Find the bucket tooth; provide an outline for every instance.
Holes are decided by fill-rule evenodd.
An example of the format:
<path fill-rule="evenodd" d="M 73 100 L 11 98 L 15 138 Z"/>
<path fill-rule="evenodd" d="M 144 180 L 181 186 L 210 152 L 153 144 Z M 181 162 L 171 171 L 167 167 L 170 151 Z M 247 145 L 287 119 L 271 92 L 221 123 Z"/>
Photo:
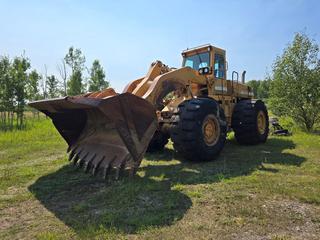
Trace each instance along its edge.
<path fill-rule="evenodd" d="M 111 166 L 107 165 L 103 168 L 103 179 L 107 180 L 106 179 L 109 171 L 110 171 L 110 167 Z"/>
<path fill-rule="evenodd" d="M 85 161 L 84 170 L 86 173 L 89 172 L 90 169 L 92 165 L 92 162 L 97 156 L 96 152 L 92 157 L 93 158 L 91 158 L 87 161 Z"/>
<path fill-rule="evenodd" d="M 67 153 L 69 153 L 71 150 L 71 145 L 69 145 L 67 149 Z"/>
<path fill-rule="evenodd" d="M 88 152 L 83 156 L 84 157 L 80 156 L 80 161 L 78 162 L 78 166 L 81 167 L 82 167 L 83 163 L 85 162 L 87 157 L 89 154 L 89 152 Z"/>
<path fill-rule="evenodd" d="M 91 163 L 90 162 L 86 162 L 85 166 L 84 167 L 84 172 L 87 173 L 89 172 L 91 167 Z"/>
<path fill-rule="evenodd" d="M 73 161 L 73 165 L 75 166 L 80 158 L 79 159 L 79 155 L 75 155 L 75 156 L 72 161 Z"/>
<path fill-rule="evenodd" d="M 80 150 L 76 152 L 78 153 L 76 153 L 74 158 L 73 159 L 73 165 L 76 165 L 78 161 L 80 158 L 81 154 L 83 151 L 83 149 L 78 149 Z"/>
<path fill-rule="evenodd" d="M 76 151 L 79 146 L 75 146 L 74 148 L 70 147 L 71 151 L 69 155 L 68 160 L 71 161 L 76 153 Z"/>
<path fill-rule="evenodd" d="M 87 173 L 88 172 L 90 167 L 90 163 L 89 162 L 85 162 L 84 165 L 84 172 Z"/>
<path fill-rule="evenodd" d="M 108 174 L 110 171 L 112 167 L 113 162 L 117 159 L 117 155 L 116 154 L 113 158 L 112 157 L 110 162 L 106 162 L 106 163 L 103 168 L 103 179 L 106 179 Z"/>
<path fill-rule="evenodd" d="M 133 166 L 128 166 L 127 163 L 129 163 L 131 158 L 130 154 L 127 154 L 121 161 L 117 162 L 117 165 L 115 167 L 115 180 L 118 180 L 121 174 L 126 167 L 126 165 L 129 169 L 130 168 Z"/>
<path fill-rule="evenodd" d="M 96 176 L 95 175 L 97 174 L 99 167 L 102 161 L 103 162 L 105 158 L 105 156 L 104 156 L 95 164 L 93 164 L 92 173 L 92 175 Z"/>

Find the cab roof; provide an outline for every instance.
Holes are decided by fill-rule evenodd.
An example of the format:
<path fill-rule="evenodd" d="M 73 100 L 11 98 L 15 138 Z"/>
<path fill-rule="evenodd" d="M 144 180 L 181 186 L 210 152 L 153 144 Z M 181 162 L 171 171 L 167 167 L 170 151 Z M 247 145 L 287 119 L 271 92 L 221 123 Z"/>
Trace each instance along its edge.
<path fill-rule="evenodd" d="M 201 45 L 196 47 L 190 48 L 185 49 L 187 50 L 183 50 L 181 54 L 184 55 L 189 55 L 190 53 L 199 52 L 199 51 L 202 52 L 209 50 L 208 51 L 212 50 L 210 49 L 218 50 L 220 52 L 224 52 L 226 51 L 220 48 L 218 48 L 210 44 L 203 44 L 205 45 Z"/>

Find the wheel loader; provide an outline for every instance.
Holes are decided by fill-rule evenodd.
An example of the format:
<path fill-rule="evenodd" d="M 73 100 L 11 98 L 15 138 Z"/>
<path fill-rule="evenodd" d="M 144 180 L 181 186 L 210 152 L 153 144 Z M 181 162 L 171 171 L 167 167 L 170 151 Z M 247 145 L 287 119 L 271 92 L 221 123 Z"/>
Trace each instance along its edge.
<path fill-rule="evenodd" d="M 207 44 L 182 51 L 182 68 L 171 68 L 159 61 L 153 62 L 145 76 L 135 80 L 128 84 L 121 93 L 117 93 L 111 88 L 95 92 L 91 92 L 81 95 L 32 102 L 29 104 L 51 118 L 54 125 L 68 145 L 69 160 L 86 171 L 104 178 L 110 176 L 117 178 L 123 174 L 133 175 L 137 170 L 146 151 L 161 151 L 167 143 L 170 137 L 176 151 L 184 158 L 191 161 L 209 161 L 215 159 L 223 149 L 226 139 L 227 132 L 233 130 L 238 144 L 258 144 L 266 141 L 269 133 L 268 114 L 265 104 L 260 100 L 255 100 L 252 89 L 244 84 L 246 71 L 243 72 L 240 81 L 238 72 L 232 71 L 231 80 L 227 80 L 227 64 L 225 50 Z"/>

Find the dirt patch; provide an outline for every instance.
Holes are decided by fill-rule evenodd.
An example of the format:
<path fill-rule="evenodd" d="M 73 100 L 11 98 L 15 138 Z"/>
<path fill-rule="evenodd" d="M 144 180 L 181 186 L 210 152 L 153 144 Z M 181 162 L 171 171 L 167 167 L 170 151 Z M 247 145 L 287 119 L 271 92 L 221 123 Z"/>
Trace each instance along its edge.
<path fill-rule="evenodd" d="M 320 233 L 320 206 L 300 202 L 291 200 L 284 200 L 280 201 L 272 201 L 267 203 L 267 207 L 277 211 L 279 216 L 290 216 L 286 219 L 290 222 L 286 226 L 285 234 L 289 236 L 294 239 L 319 239 Z"/>
<path fill-rule="evenodd" d="M 0 211 L 0 217 L 1 215 L 0 224 L 0 230 L 5 230 L 15 226 L 16 225 L 24 225 L 29 222 L 45 214 L 49 214 L 44 207 L 43 207 L 34 200 L 29 200 L 20 203 L 14 206 L 6 208 Z"/>
<path fill-rule="evenodd" d="M 20 233 L 14 235 L 16 239 L 30 238 L 34 238 L 39 231 L 43 231 L 46 227 L 48 220 L 54 218 L 54 215 L 48 211 L 41 205 L 39 201 L 35 200 L 26 200 L 28 201 L 21 202 L 4 209 L 0 210 L 0 232 L 5 233 L 15 232 Z M 31 229 L 34 228 L 34 231 L 26 231 L 26 229 Z M 25 234 L 29 234 L 32 233 L 32 236 L 25 236 Z M 0 236 L 6 239 L 6 235 L 1 236 L 2 234 Z M 14 239 L 12 235 L 11 234 L 10 239 Z M 34 223 L 37 222 L 37 224 Z"/>
<path fill-rule="evenodd" d="M 253 229 L 248 229 L 240 234 L 233 234 L 231 239 L 260 240 L 264 240 L 301 239 L 301 240 L 310 239 L 318 240 L 320 235 L 320 206 L 298 202 L 293 200 L 271 200 L 273 201 L 268 201 L 263 204 L 262 207 L 269 217 L 269 222 L 266 227 L 266 234 L 264 235 L 259 234 Z"/>

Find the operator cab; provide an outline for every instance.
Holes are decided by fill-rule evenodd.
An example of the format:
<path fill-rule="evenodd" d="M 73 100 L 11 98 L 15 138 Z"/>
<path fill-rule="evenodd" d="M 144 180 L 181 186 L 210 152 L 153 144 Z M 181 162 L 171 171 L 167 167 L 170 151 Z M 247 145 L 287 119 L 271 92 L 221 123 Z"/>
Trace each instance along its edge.
<path fill-rule="evenodd" d="M 183 60 L 182 67 L 190 67 L 197 71 L 202 75 L 210 75 L 214 78 L 221 79 L 226 79 L 226 67 L 225 50 L 217 48 L 209 44 L 208 44 L 182 51 Z"/>

